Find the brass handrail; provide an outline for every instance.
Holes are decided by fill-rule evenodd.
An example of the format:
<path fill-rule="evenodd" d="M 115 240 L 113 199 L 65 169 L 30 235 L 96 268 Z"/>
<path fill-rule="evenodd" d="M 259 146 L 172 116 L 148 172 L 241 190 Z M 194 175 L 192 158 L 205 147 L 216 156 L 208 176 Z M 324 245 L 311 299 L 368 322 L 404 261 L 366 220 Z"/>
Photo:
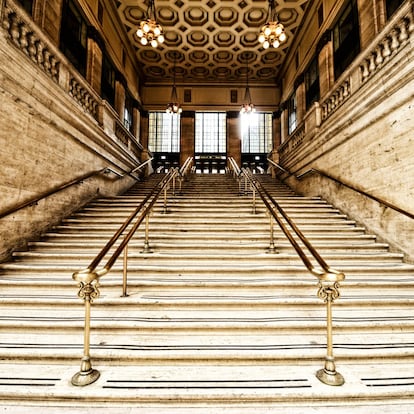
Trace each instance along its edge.
<path fill-rule="evenodd" d="M 336 370 L 333 354 L 332 333 L 332 302 L 339 297 L 339 282 L 345 279 L 344 273 L 337 271 L 329 266 L 275 199 L 271 195 L 260 182 L 254 179 L 252 172 L 248 169 L 244 168 L 240 170 L 234 160 L 230 160 L 230 165 L 232 168 L 237 167 L 235 171 L 240 180 L 244 178 L 250 185 L 253 192 L 253 202 L 255 207 L 255 193 L 259 194 L 270 215 L 274 218 L 285 235 L 310 273 L 317 277 L 319 281 L 318 288 L 318 297 L 325 301 L 327 305 L 327 352 L 324 368 L 318 371 L 316 376 L 319 380 L 328 385 L 341 385 L 345 382 L 343 376 L 339 373 Z M 288 227 L 279 216 L 278 213 L 280 214 L 320 266 L 321 270 L 315 268 L 303 249 L 295 239 Z M 271 243 L 273 243 L 273 237 L 271 232 Z"/>
<path fill-rule="evenodd" d="M 83 386 L 88 385 L 94 382 L 99 378 L 100 374 L 97 370 L 92 368 L 90 356 L 90 314 L 91 304 L 99 295 L 99 279 L 110 271 L 112 267 L 123 251 L 124 253 L 123 282 L 123 297 L 128 296 L 126 288 L 128 244 L 143 221 L 146 220 L 145 239 L 144 252 L 148 251 L 148 227 L 149 217 L 152 211 L 154 205 L 164 190 L 164 212 L 166 212 L 166 194 L 172 183 L 173 190 L 175 187 L 175 181 L 177 177 L 183 177 L 188 168 L 182 168 L 193 161 L 186 161 L 180 170 L 177 168 L 173 168 L 161 179 L 156 184 L 152 190 L 130 215 L 98 254 L 92 261 L 87 268 L 74 273 L 72 277 L 79 285 L 79 289 L 78 296 L 84 300 L 85 306 L 84 343 L 84 353 L 81 363 L 80 371 L 75 374 L 72 378 L 72 384 L 78 386 Z M 131 224 L 131 227 L 115 250 L 109 258 L 104 266 L 98 269 L 98 267 L 114 245 L 121 238 L 125 231 Z M 136 219 L 135 224 L 131 223 Z"/>
<path fill-rule="evenodd" d="M 272 166 L 277 168 L 290 176 L 294 176 L 297 180 L 301 180 L 307 175 L 315 173 L 320 175 L 333 181 L 360 194 L 377 202 L 414 220 L 414 214 L 407 211 L 381 198 L 368 193 L 350 184 L 346 183 L 339 179 L 334 177 L 327 173 L 321 170 L 314 168 L 312 168 L 303 173 L 299 175 L 294 175 L 296 174 L 290 172 L 279 165 L 272 160 L 268 159 Z"/>
<path fill-rule="evenodd" d="M 137 178 L 131 175 L 134 171 L 135 172 L 143 166 L 150 160 L 149 160 L 142 164 L 141 164 L 133 170 L 122 175 L 118 173 L 112 169 L 108 167 L 98 170 L 90 172 L 74 179 L 66 183 L 60 185 L 52 189 L 42 193 L 38 195 L 11 208 L 7 209 L 0 213 L 0 219 L 4 217 L 14 213 L 24 208 L 32 205 L 37 203 L 43 199 L 47 198 L 74 185 L 79 184 L 85 180 L 92 177 L 103 173 L 107 173 L 112 172 L 120 178 L 124 177 L 125 175 L 129 175 L 135 179 L 138 180 Z"/>

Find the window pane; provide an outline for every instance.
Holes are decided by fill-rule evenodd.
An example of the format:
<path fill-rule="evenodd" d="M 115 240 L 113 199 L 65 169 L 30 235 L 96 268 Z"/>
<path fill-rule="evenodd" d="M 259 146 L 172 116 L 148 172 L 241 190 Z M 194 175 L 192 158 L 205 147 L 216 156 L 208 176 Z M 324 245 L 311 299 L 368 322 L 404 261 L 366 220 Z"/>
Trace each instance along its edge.
<path fill-rule="evenodd" d="M 297 125 L 297 108 L 296 95 L 295 92 L 287 102 L 288 106 L 288 133 L 290 134 L 296 129 Z"/>
<path fill-rule="evenodd" d="M 149 140 L 148 147 L 153 152 L 180 152 L 180 114 L 168 114 L 164 112 L 149 112 Z"/>
<path fill-rule="evenodd" d="M 62 19 L 61 34 L 61 49 L 71 62 L 82 75 L 85 75 L 86 71 L 87 47 L 87 22 L 72 0 L 67 0 L 64 7 Z"/>
<path fill-rule="evenodd" d="M 359 21 L 356 0 L 351 0 L 340 16 L 333 30 L 334 62 L 335 78 L 338 78 L 354 59 L 360 51 Z"/>
<path fill-rule="evenodd" d="M 197 112 L 195 116 L 195 153 L 226 153 L 226 113 L 220 113 L 204 112 L 206 113 Z"/>
<path fill-rule="evenodd" d="M 242 153 L 267 153 L 271 151 L 272 147 L 272 113 L 259 113 L 241 114 L 242 139 Z"/>

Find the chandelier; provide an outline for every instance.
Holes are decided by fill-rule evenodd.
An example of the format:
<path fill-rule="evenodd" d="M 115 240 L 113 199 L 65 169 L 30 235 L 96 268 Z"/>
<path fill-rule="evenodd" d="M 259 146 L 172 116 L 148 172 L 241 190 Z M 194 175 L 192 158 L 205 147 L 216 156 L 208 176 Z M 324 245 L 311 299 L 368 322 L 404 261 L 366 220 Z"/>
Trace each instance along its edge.
<path fill-rule="evenodd" d="M 249 86 L 249 74 L 248 61 L 246 56 L 246 87 L 244 101 L 245 102 L 242 106 L 240 110 L 240 113 L 245 114 L 249 114 L 255 112 L 256 112 L 255 106 L 251 102 L 251 98 Z"/>
<path fill-rule="evenodd" d="M 267 49 L 271 46 L 277 49 L 287 38 L 284 27 L 278 20 L 277 14 L 275 10 L 275 0 L 269 0 L 268 21 L 262 28 L 258 39 L 264 49 Z"/>
<path fill-rule="evenodd" d="M 170 103 L 168 103 L 166 110 L 167 113 L 174 114 L 179 114 L 183 111 L 178 101 L 176 87 L 175 83 L 176 69 L 176 61 L 177 53 L 174 53 L 174 57 L 173 78 L 173 85 L 171 94 Z"/>
<path fill-rule="evenodd" d="M 142 45 L 146 45 L 149 43 L 152 47 L 156 48 L 160 44 L 164 42 L 163 30 L 161 25 L 157 24 L 156 19 L 156 13 L 154 0 L 150 0 L 146 13 L 146 19 L 140 22 L 140 26 L 136 33 Z"/>

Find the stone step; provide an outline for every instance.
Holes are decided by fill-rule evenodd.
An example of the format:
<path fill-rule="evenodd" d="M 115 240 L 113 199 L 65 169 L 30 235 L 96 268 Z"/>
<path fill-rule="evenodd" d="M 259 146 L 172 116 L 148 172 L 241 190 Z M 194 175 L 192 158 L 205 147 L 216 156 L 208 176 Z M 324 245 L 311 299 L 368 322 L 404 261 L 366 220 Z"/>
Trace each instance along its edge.
<path fill-rule="evenodd" d="M 65 412 L 73 413 L 74 407 L 80 412 L 89 412 L 91 405 L 104 414 L 116 414 L 135 409 L 144 414 L 181 414 L 186 413 L 209 414 L 251 414 L 252 410 L 264 413 L 281 414 L 299 414 L 315 411 L 331 414 L 341 412 L 360 414 L 373 413 L 380 407 L 383 414 L 410 412 L 410 402 L 405 399 L 413 393 L 412 378 L 414 364 L 406 363 L 397 373 L 389 372 L 389 365 L 385 363 L 351 364 L 337 367 L 347 380 L 342 387 L 328 387 L 315 378 L 315 372 L 321 368 L 321 363 L 271 364 L 259 360 L 247 365 L 216 365 L 209 369 L 203 363 L 189 362 L 185 366 L 172 364 L 143 364 L 112 365 L 104 362 L 97 367 L 102 375 L 95 384 L 80 389 L 70 386 L 70 379 L 79 369 L 79 364 L 50 364 L 46 368 L 38 362 L 32 365 L 7 363 L 2 365 L 4 372 L 13 373 L 0 386 L 0 398 L 5 404 L 16 403 L 34 409 L 48 396 L 49 404 L 54 407 L 51 412 L 46 405 L 41 411 L 48 413 Z M 380 398 L 384 405 L 377 405 Z M 384 401 L 384 388 L 386 396 Z"/>
<path fill-rule="evenodd" d="M 219 243 L 211 240 L 203 242 L 199 240 L 183 241 L 179 239 L 173 240 L 170 239 L 166 242 L 155 240 L 151 238 L 149 243 L 151 250 L 155 253 L 181 254 L 181 252 L 192 253 L 222 253 L 223 249 L 223 242 Z M 96 255 L 101 251 L 103 244 L 90 242 L 67 243 L 54 243 L 38 242 L 35 244 L 30 244 L 32 254 L 38 252 L 42 254 L 53 253 L 64 253 L 68 251 L 81 254 Z M 346 243 L 335 243 L 323 241 L 313 241 L 312 244 L 322 254 L 329 251 L 352 252 L 357 252 L 362 251 L 367 252 L 384 252 L 388 250 L 388 245 L 381 243 L 360 243 L 349 241 Z M 225 240 L 226 249 L 229 253 L 236 252 L 243 254 L 262 252 L 267 252 L 269 247 L 269 243 L 264 241 L 260 243 L 244 243 L 241 241 Z M 292 246 L 286 242 L 280 243 L 276 240 L 276 251 L 279 253 L 285 253 L 293 250 Z M 129 242 L 129 249 L 132 251 L 143 251 L 144 245 L 144 239 L 142 236 L 140 242 Z"/>

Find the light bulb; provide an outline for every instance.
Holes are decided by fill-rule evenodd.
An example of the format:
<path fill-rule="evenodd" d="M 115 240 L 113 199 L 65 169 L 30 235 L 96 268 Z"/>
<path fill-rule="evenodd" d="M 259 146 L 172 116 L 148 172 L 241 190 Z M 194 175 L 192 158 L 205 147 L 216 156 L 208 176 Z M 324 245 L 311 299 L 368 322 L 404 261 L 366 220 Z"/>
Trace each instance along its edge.
<path fill-rule="evenodd" d="M 142 37 L 140 41 L 141 41 L 141 44 L 145 46 L 146 44 L 147 46 L 148 40 L 144 37 Z"/>
<path fill-rule="evenodd" d="M 282 33 L 279 38 L 280 41 L 282 42 L 286 40 L 287 38 L 286 34 L 284 33 Z"/>
<path fill-rule="evenodd" d="M 271 29 L 267 26 L 264 31 L 264 34 L 267 36 L 269 36 L 271 32 Z"/>
<path fill-rule="evenodd" d="M 268 49 L 270 45 L 268 41 L 266 40 L 263 44 L 263 48 L 266 49 Z"/>
<path fill-rule="evenodd" d="M 159 27 L 157 25 L 154 29 L 154 33 L 157 37 L 158 36 L 161 34 L 161 31 Z"/>
<path fill-rule="evenodd" d="M 143 27 L 143 31 L 147 33 L 149 32 L 150 28 L 151 27 L 147 24 L 149 23 L 145 23 Z"/>
<path fill-rule="evenodd" d="M 140 29 L 138 29 L 137 32 L 136 31 L 138 37 L 142 38 L 143 36 L 143 31 Z"/>
<path fill-rule="evenodd" d="M 259 42 L 262 43 L 265 41 L 265 37 L 263 33 L 261 33 L 258 39 Z"/>
<path fill-rule="evenodd" d="M 163 35 L 159 35 L 158 39 L 157 39 L 160 44 L 164 42 L 165 39 Z"/>
<path fill-rule="evenodd" d="M 151 46 L 155 48 L 158 46 L 158 42 L 154 39 L 152 40 L 151 41 Z"/>
<path fill-rule="evenodd" d="M 276 35 L 277 35 L 279 36 L 282 32 L 283 30 L 281 26 L 279 25 L 277 25 L 275 29 L 275 31 Z"/>
<path fill-rule="evenodd" d="M 278 48 L 280 45 L 279 41 L 277 40 L 276 39 L 273 43 L 273 47 L 276 48 Z"/>

